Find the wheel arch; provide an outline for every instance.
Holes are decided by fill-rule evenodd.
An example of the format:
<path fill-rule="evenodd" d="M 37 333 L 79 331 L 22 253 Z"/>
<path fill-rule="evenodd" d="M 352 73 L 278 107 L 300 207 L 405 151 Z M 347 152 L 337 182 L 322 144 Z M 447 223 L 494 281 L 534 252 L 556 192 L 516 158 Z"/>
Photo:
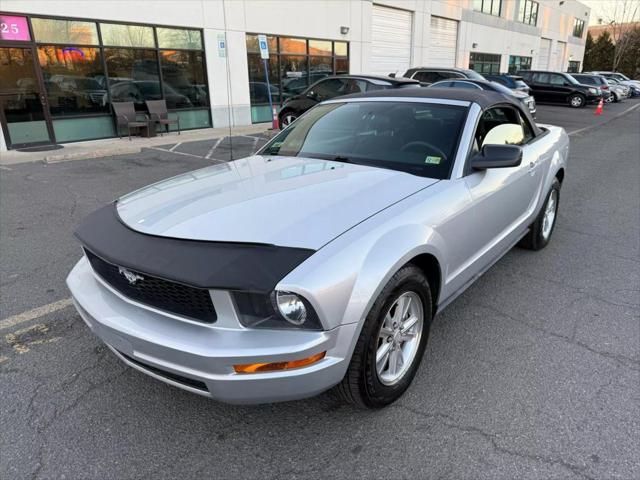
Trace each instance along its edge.
<path fill-rule="evenodd" d="M 432 308 L 433 315 L 437 313 L 438 299 L 439 299 L 442 279 L 442 272 L 440 263 L 434 255 L 430 253 L 422 253 L 412 258 L 407 264 L 412 264 L 418 267 L 424 274 L 427 278 L 431 290 Z"/>

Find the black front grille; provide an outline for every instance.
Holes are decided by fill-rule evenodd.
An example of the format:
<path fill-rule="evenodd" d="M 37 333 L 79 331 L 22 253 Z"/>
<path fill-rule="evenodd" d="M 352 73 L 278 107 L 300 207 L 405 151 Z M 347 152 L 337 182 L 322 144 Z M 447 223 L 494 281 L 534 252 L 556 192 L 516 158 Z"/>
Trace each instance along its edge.
<path fill-rule="evenodd" d="M 216 321 L 216 313 L 208 290 L 193 287 L 151 276 L 147 274 L 126 269 L 127 272 L 138 277 L 133 283 L 126 278 L 121 268 L 106 261 L 86 249 L 84 250 L 94 270 L 102 279 L 116 290 L 128 298 L 159 309 L 205 323 L 212 323 Z"/>

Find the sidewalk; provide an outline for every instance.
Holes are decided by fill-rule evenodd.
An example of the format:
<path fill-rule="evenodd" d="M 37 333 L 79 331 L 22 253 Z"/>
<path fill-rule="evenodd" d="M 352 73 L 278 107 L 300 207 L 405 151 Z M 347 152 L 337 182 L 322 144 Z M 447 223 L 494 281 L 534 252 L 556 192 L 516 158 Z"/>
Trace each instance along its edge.
<path fill-rule="evenodd" d="M 127 137 L 88 141 L 64 144 L 62 149 L 37 152 L 21 152 L 13 150 L 0 152 L 0 165 L 6 166 L 29 162 L 38 162 L 53 163 L 71 160 L 76 160 L 126 154 L 137 153 L 142 149 L 172 143 L 183 143 L 227 137 L 231 135 L 242 135 L 262 133 L 266 131 L 272 126 L 268 122 L 254 125 L 218 128 L 201 129 L 189 131 L 183 131 L 180 136 L 174 132 L 160 136 L 149 138 L 133 137 L 130 142 Z"/>

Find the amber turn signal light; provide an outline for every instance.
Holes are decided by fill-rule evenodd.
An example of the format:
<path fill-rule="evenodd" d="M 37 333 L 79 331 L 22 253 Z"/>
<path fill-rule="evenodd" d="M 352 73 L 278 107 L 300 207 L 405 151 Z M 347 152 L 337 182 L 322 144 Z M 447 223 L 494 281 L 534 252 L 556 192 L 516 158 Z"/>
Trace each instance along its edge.
<path fill-rule="evenodd" d="M 255 373 L 291 369 L 303 367 L 310 365 L 324 358 L 326 354 L 326 351 L 324 351 L 302 359 L 290 361 L 266 363 L 256 363 L 250 364 L 234 365 L 234 369 L 236 373 Z"/>

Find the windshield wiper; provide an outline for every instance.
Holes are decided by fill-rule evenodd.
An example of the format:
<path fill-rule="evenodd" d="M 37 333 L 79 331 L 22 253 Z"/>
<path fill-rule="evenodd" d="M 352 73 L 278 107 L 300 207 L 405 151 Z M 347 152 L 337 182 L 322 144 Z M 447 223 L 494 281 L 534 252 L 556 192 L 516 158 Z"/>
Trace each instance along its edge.
<path fill-rule="evenodd" d="M 347 157 L 342 155 L 338 155 L 332 158 L 331 159 L 331 160 L 339 162 L 347 163 L 351 163 L 351 162 L 350 158 Z"/>

